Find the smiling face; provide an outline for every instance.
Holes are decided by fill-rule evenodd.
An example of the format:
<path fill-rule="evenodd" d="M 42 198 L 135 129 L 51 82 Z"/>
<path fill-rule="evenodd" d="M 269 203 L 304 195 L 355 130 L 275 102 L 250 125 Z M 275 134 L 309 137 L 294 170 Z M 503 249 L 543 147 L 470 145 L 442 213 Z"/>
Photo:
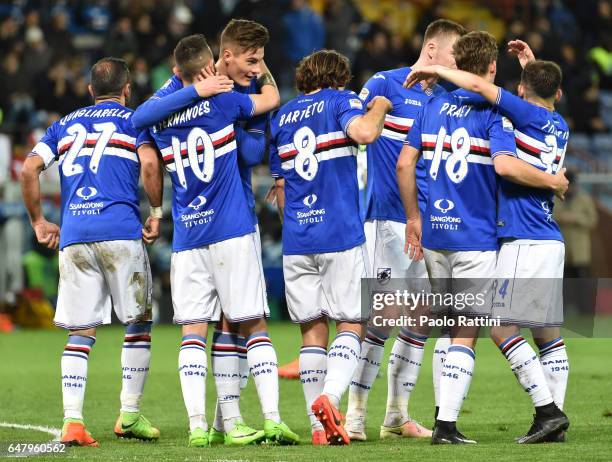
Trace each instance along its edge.
<path fill-rule="evenodd" d="M 248 86 L 253 78 L 257 78 L 262 73 L 262 69 L 261 65 L 264 57 L 264 47 L 250 50 L 236 48 L 235 47 L 223 49 L 223 59 L 226 65 L 227 72 L 227 76 L 240 86 Z"/>

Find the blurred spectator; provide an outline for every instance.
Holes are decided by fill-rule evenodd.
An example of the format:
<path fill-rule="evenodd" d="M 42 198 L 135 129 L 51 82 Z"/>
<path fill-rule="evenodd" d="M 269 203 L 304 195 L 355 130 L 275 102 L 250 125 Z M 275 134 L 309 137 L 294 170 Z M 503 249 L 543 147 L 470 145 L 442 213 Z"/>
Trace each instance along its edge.
<path fill-rule="evenodd" d="M 52 13 L 50 26 L 44 29 L 48 45 L 55 55 L 69 55 L 74 52 L 74 48 L 72 44 L 73 36 L 69 31 L 69 15 L 62 9 L 57 9 Z"/>
<path fill-rule="evenodd" d="M 597 224 L 597 213 L 594 199 L 576 184 L 576 177 L 574 173 L 568 171 L 566 175 L 570 183 L 564 202 L 555 201 L 554 218 L 559 225 L 565 241 L 565 277 L 589 278 L 591 262 L 591 233 Z"/>
<path fill-rule="evenodd" d="M 132 81 L 131 86 L 131 101 L 142 101 L 149 97 L 152 93 L 150 74 L 147 62 L 144 58 L 140 57 L 135 59 L 131 73 L 131 77 Z"/>
<path fill-rule="evenodd" d="M 321 19 L 310 7 L 305 0 L 290 0 L 290 10 L 284 15 L 283 20 L 285 27 L 285 54 L 292 66 L 296 64 L 305 56 L 316 50 L 323 48 L 325 43 L 325 30 Z"/>
<path fill-rule="evenodd" d="M 343 54 L 352 60 L 358 47 L 359 41 L 356 36 L 357 30 L 361 21 L 361 16 L 351 0 L 330 0 L 325 4 L 324 17 L 325 25 L 326 47 L 330 49 L 334 49 Z"/>
<path fill-rule="evenodd" d="M 107 38 L 105 45 L 105 54 L 110 56 L 123 57 L 128 54 L 132 54 L 136 52 L 138 48 L 138 42 L 132 28 L 132 24 L 130 18 L 126 17 L 122 17 L 117 20 L 115 27 L 111 31 Z"/>
<path fill-rule="evenodd" d="M 25 33 L 25 40 L 26 46 L 23 53 L 22 60 L 22 64 L 20 70 L 20 78 L 29 89 L 34 78 L 40 73 L 46 71 L 51 61 L 51 54 L 44 39 L 44 35 L 41 29 L 37 26 L 30 26 Z"/>
<path fill-rule="evenodd" d="M 39 244 L 35 236 L 32 238 L 32 249 L 24 254 L 22 261 L 24 270 L 24 289 L 40 289 L 46 299 L 55 306 L 57 299 L 57 294 L 59 278 L 59 263 L 58 252 L 43 245 Z"/>
<path fill-rule="evenodd" d="M 369 35 L 364 42 L 364 46 L 357 55 L 355 59 L 353 71 L 354 75 L 354 81 L 352 85 L 354 89 L 360 89 L 363 85 L 374 73 L 392 68 L 397 67 L 397 62 L 394 57 L 390 52 L 390 41 L 389 34 L 386 30 L 379 26 L 374 26 Z"/>

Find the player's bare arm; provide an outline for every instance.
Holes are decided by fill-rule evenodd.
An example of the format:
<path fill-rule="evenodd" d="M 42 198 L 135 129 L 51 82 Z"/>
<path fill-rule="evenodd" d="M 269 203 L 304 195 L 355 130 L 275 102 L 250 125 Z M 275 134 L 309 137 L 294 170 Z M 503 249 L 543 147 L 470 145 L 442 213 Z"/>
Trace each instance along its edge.
<path fill-rule="evenodd" d="M 350 123 L 347 129 L 347 135 L 352 139 L 359 144 L 369 144 L 373 142 L 379 137 L 382 132 L 384 124 L 384 119 L 386 114 L 392 110 L 392 104 L 388 99 L 382 96 L 377 96 L 367 105 L 368 111 L 365 115 L 357 117 Z"/>
<path fill-rule="evenodd" d="M 44 168 L 44 161 L 40 156 L 32 155 L 25 160 L 20 177 L 22 193 L 25 205 L 30 218 L 31 225 L 35 232 L 38 242 L 52 249 L 56 249 L 59 245 L 60 231 L 59 227 L 55 224 L 47 221 L 43 215 L 40 198 L 40 183 L 39 176 Z"/>
<path fill-rule="evenodd" d="M 159 236 L 160 221 L 162 217 L 163 181 L 163 172 L 157 149 L 151 144 L 143 144 L 138 149 L 138 154 L 141 166 L 141 175 L 144 189 L 149 201 L 151 207 L 150 214 L 146 221 L 142 231 L 143 241 L 147 244 L 152 244 Z"/>
<path fill-rule="evenodd" d="M 533 52 L 527 43 L 521 40 L 513 40 L 508 42 L 508 52 L 515 55 L 519 61 L 522 68 L 524 68 L 528 63 L 536 60 L 535 56 Z"/>
<path fill-rule="evenodd" d="M 275 181 L 274 187 L 276 203 L 278 211 L 281 224 L 283 223 L 284 212 L 285 202 L 285 192 L 284 188 L 285 182 L 284 178 L 276 178 Z"/>
<path fill-rule="evenodd" d="M 541 189 L 546 189 L 550 190 L 558 197 L 563 200 L 568 187 L 569 183 L 565 175 L 565 168 L 560 169 L 555 175 L 550 174 L 538 169 L 523 161 L 515 157 L 507 155 L 499 155 L 493 159 L 495 171 L 500 176 L 510 181 L 524 186 L 528 186 Z"/>
<path fill-rule="evenodd" d="M 406 239 L 404 251 L 408 254 L 411 259 L 417 261 L 423 259 L 423 252 L 421 244 L 422 230 L 421 216 L 417 196 L 416 171 L 416 165 L 420 154 L 418 150 L 408 145 L 404 145 L 398 159 L 396 170 L 399 190 L 407 219 L 406 228 Z"/>
<path fill-rule="evenodd" d="M 480 94 L 492 104 L 495 104 L 499 93 L 499 87 L 483 78 L 472 73 L 460 70 L 447 68 L 439 65 L 434 65 L 415 69 L 409 74 L 404 85 L 406 88 L 410 88 L 421 81 L 425 81 L 429 82 L 431 79 L 438 78 L 445 80 L 469 91 Z"/>
<path fill-rule="evenodd" d="M 280 95 L 275 81 L 271 73 L 263 60 L 260 65 L 262 71 L 261 75 L 257 78 L 257 83 L 260 90 L 260 94 L 252 94 L 251 97 L 255 105 L 255 115 L 263 114 L 272 111 L 280 106 Z"/>

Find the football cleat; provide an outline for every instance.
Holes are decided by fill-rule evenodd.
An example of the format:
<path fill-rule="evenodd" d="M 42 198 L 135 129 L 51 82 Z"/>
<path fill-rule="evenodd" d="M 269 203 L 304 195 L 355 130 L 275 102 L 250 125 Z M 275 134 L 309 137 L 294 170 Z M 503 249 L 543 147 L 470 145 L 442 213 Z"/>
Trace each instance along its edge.
<path fill-rule="evenodd" d="M 144 441 L 151 441 L 158 440 L 161 432 L 156 428 L 152 426 L 150 422 L 143 415 L 138 412 L 121 412 L 115 424 L 114 433 L 121 438 L 132 438 Z"/>
<path fill-rule="evenodd" d="M 350 444 L 350 439 L 345 430 L 342 424 L 343 416 L 330 402 L 327 396 L 321 395 L 312 404 L 311 409 L 316 417 L 323 426 L 326 434 L 327 439 L 330 445 L 346 445 Z"/>
<path fill-rule="evenodd" d="M 455 422 L 450 422 L 436 421 L 432 435 L 431 445 L 454 444 L 476 444 L 476 441 L 466 438 L 462 433 L 457 430 Z"/>
<path fill-rule="evenodd" d="M 210 445 L 209 440 L 209 432 L 200 427 L 198 427 L 189 432 L 189 438 L 188 447 L 207 447 Z"/>
<path fill-rule="evenodd" d="M 265 439 L 265 434 L 263 430 L 256 430 L 243 423 L 237 423 L 234 428 L 225 434 L 224 444 L 228 446 L 242 446 L 260 443 Z"/>
<path fill-rule="evenodd" d="M 365 431 L 365 419 L 362 415 L 357 416 L 353 416 L 349 417 L 348 414 L 345 425 L 345 429 L 351 441 L 366 441 L 367 437 Z"/>
<path fill-rule="evenodd" d="M 312 445 L 315 446 L 320 446 L 329 445 L 326 434 L 324 430 L 317 430 L 312 433 Z"/>
<path fill-rule="evenodd" d="M 291 379 L 299 379 L 299 359 L 295 359 L 289 363 L 282 366 L 278 368 L 278 375 L 280 378 Z"/>
<path fill-rule="evenodd" d="M 399 438 L 428 438 L 432 436 L 433 432 L 415 421 L 408 421 L 399 426 L 390 427 L 382 425 L 380 431 L 380 439 Z"/>
<path fill-rule="evenodd" d="M 534 415 L 534 420 L 530 429 L 525 435 L 517 440 L 517 444 L 534 444 L 551 441 L 550 438 L 555 437 L 559 433 L 563 433 L 569 426 L 569 418 L 560 410 L 553 415 L 547 416 L 540 416 Z"/>
<path fill-rule="evenodd" d="M 82 420 L 74 419 L 65 419 L 62 429 L 60 442 L 68 446 L 82 446 L 99 447 L 98 443 L 86 429 Z"/>
<path fill-rule="evenodd" d="M 209 442 L 211 446 L 215 445 L 224 444 L 225 440 L 225 432 L 221 431 L 218 430 L 213 427 L 210 427 L 209 432 Z"/>
<path fill-rule="evenodd" d="M 264 422 L 264 432 L 267 443 L 273 443 L 283 445 L 294 445 L 299 444 L 299 436 L 295 433 L 283 422 L 277 423 L 267 418 Z"/>

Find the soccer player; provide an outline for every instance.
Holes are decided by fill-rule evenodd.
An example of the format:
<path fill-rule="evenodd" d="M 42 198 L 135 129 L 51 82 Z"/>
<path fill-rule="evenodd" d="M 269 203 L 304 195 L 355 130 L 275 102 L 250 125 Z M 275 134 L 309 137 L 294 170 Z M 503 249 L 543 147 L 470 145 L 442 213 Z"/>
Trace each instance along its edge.
<path fill-rule="evenodd" d="M 151 132 L 173 184 L 173 216 L 174 226 L 171 280 L 175 323 L 182 325 L 183 338 L 179 355 L 179 368 L 182 391 L 190 422 L 189 445 L 194 446 L 208 446 L 209 434 L 204 412 L 207 363 L 205 348 L 208 322 L 218 321 L 222 311 L 228 322 L 240 322 L 241 334 L 246 337 L 247 359 L 259 396 L 265 421 L 263 431 L 254 431 L 243 425 L 239 418 L 234 418 L 225 438 L 227 444 L 242 445 L 265 439 L 283 444 L 296 444 L 300 438 L 281 421 L 278 409 L 278 383 L 276 354 L 267 333 L 265 318 L 267 309 L 262 267 L 259 261 L 254 224 L 238 170 L 234 123 L 265 111 L 262 95 L 246 95 L 232 91 L 201 100 L 156 125 Z M 212 54 L 203 35 L 194 35 L 180 40 L 174 52 L 183 83 L 188 88 L 202 68 L 213 64 Z M 219 396 L 225 395 L 216 380 Z M 224 424 L 229 416 L 224 412 Z"/>
<path fill-rule="evenodd" d="M 406 247 L 410 257 L 422 258 L 421 237 L 427 267 L 434 292 L 464 294 L 468 291 L 476 296 L 489 288 L 486 280 L 495 274 L 498 247 L 496 202 L 497 186 L 496 173 L 513 182 L 551 190 L 562 196 L 568 184 L 563 175 L 550 175 L 514 157 L 516 150 L 513 124 L 478 95 L 460 89 L 429 101 L 414 124 L 398 161 L 398 181 L 407 218 Z M 440 406 L 432 437 L 432 444 L 474 444 L 457 430 L 456 423 L 462 403 L 468 391 L 473 372 L 478 325 L 461 325 L 457 323 L 451 329 L 451 345 L 448 349 L 440 383 Z M 471 32 L 458 39 L 453 48 L 457 68 L 480 76 L 492 83 L 496 73 L 497 45 L 494 37 L 485 32 Z M 418 205 L 415 167 L 420 151 L 425 159 L 428 177 L 428 193 L 425 226 L 422 231 L 421 216 Z M 465 316 L 482 316 L 490 313 L 490 307 L 474 303 L 464 309 Z"/>
<path fill-rule="evenodd" d="M 424 262 L 408 259 L 404 253 L 404 233 L 406 220 L 396 179 L 396 165 L 403 143 L 417 114 L 426 101 L 446 90 L 438 86 L 428 90 L 417 86 L 408 90 L 402 86 L 412 68 L 405 67 L 376 73 L 363 87 L 360 97 L 366 105 L 376 96 L 384 96 L 391 100 L 394 109 L 386 115 L 382 136 L 367 148 L 367 189 L 365 235 L 374 277 L 396 278 L 407 282 L 411 290 L 417 291 L 427 279 L 427 271 Z M 393 346 L 388 365 L 388 391 L 385 417 L 380 430 L 380 438 L 415 437 L 430 437 L 432 432 L 411 419 L 408 410 L 409 397 L 418 377 L 423 357 L 424 345 L 431 329 L 425 325 L 401 329 Z M 390 327 L 376 326 L 370 321 L 362 347 L 359 365 L 350 387 L 346 427 L 351 440 L 366 440 L 365 425 L 367 401 L 371 387 L 379 371 L 385 344 L 391 331 Z M 436 64 L 454 67 L 452 48 L 456 40 L 465 33 L 465 28 L 454 22 L 442 19 L 433 22 L 427 27 L 419 59 L 412 67 Z M 450 339 L 445 334 L 436 341 L 434 360 L 434 380 L 435 402 L 438 407 L 439 370 Z M 427 184 L 424 163 L 421 159 L 417 165 L 417 177 L 420 207 L 424 210 L 427 194 Z M 417 320 L 425 312 L 416 312 Z"/>
<path fill-rule="evenodd" d="M 116 58 L 103 58 L 92 67 L 89 90 L 95 101 L 94 105 L 73 111 L 51 126 L 26 159 L 21 176 L 23 198 L 38 241 L 52 248 L 60 247 L 60 277 L 58 302 L 54 323 L 69 330 L 69 337 L 61 361 L 64 420 L 61 442 L 71 445 L 98 446 L 97 442 L 85 428 L 82 412 L 88 373 L 88 357 L 94 344 L 97 326 L 111 323 L 111 306 L 120 321 L 127 325 L 121 359 L 122 372 L 121 411 L 114 430 L 118 437 L 157 440 L 160 434 L 140 412 L 140 401 L 149 369 L 151 338 L 151 275 L 147 254 L 142 241 L 152 243 L 158 235 L 162 195 L 160 184 L 161 172 L 154 164 L 136 155 L 136 145 L 141 136 L 131 125 L 132 111 L 125 106 L 130 94 L 130 75 L 126 62 Z M 57 225 L 46 221 L 41 208 L 39 174 L 55 162 L 59 164 L 61 179 L 62 215 L 61 233 Z M 151 214 L 143 230 L 139 215 L 138 179 L 140 170 L 151 207 Z"/>
<path fill-rule="evenodd" d="M 518 443 L 535 443 L 545 441 L 563 441 L 567 419 L 562 413 L 569 369 L 568 358 L 558 325 L 562 318 L 562 284 L 564 260 L 564 248 L 563 239 L 558 226 L 552 217 L 554 195 L 552 191 L 518 184 L 502 179 L 499 198 L 498 235 L 501 241 L 496 273 L 499 283 L 495 296 L 495 308 L 506 325 L 491 328 L 491 336 L 509 362 L 522 387 L 530 394 L 536 411 L 534 424 L 527 434 Z M 514 124 L 517 153 L 507 153 L 547 173 L 554 174 L 561 171 L 569 134 L 566 122 L 555 110 L 554 106 L 561 96 L 562 73 L 558 65 L 549 61 L 536 61 L 527 45 L 521 41 L 511 41 L 508 46 L 520 57 L 523 70 L 517 96 L 474 74 L 437 66 L 428 67 L 415 72 L 408 80 L 408 84 L 432 77 L 438 77 L 483 96 Z M 532 327 L 532 333 L 540 352 L 540 362 L 534 361 L 537 356 L 532 348 L 520 334 L 520 327 Z M 534 279 L 541 289 L 531 286 Z"/>
<path fill-rule="evenodd" d="M 321 50 L 301 60 L 296 72 L 296 85 L 300 95 L 280 108 L 273 120 L 271 131 L 270 168 L 277 187 L 277 202 L 283 223 L 283 267 L 288 306 L 292 320 L 300 324 L 302 335 L 302 347 L 300 353 L 300 375 L 313 434 L 313 445 L 349 444 L 350 440 L 341 422 L 340 399 L 347 389 L 358 363 L 363 333 L 363 322 L 369 318 L 369 311 L 361 309 L 360 291 L 361 279 L 368 276 L 368 262 L 362 223 L 359 212 L 359 197 L 357 179 L 357 144 L 370 144 L 382 133 L 384 116 L 392 108 L 389 100 L 382 96 L 371 99 L 365 115 L 362 102 L 355 93 L 343 89 L 351 76 L 347 58 L 332 50 Z M 329 333 L 328 320 L 336 321 L 337 334 L 327 352 Z"/>
<path fill-rule="evenodd" d="M 181 77 L 181 66 L 191 66 L 192 63 L 181 62 L 174 70 L 175 74 L 152 98 L 137 109 L 134 116 L 135 125 L 144 127 L 156 124 L 176 111 L 195 103 L 198 99 L 234 89 L 239 92 L 247 94 L 262 93 L 257 107 L 263 112 L 277 107 L 280 101 L 277 87 L 263 60 L 265 46 L 270 38 L 267 29 L 259 23 L 246 20 L 231 20 L 221 33 L 221 55 L 212 70 L 204 68 L 202 74 L 197 76 L 195 86 L 185 89 Z M 246 355 L 246 341 L 239 333 L 237 324 L 231 325 L 223 316 L 213 335 L 212 356 L 212 369 L 220 396 L 217 403 L 215 420 L 210 428 L 210 444 L 219 444 L 225 442 L 225 434 L 234 428 L 236 423 L 242 421 L 239 406 L 240 389 L 246 387 L 249 371 Z M 255 200 L 251 184 L 251 168 L 262 161 L 266 150 L 266 132 L 269 119 L 269 114 L 263 114 L 248 121 L 238 123 L 235 127 L 238 150 L 238 162 L 240 174 L 258 237 L 256 241 L 259 260 L 261 264 L 261 251 L 257 218 L 255 211 Z M 240 428 L 244 434 L 255 432 L 241 424 Z M 234 432 L 228 438 L 228 443 L 232 444 Z"/>

